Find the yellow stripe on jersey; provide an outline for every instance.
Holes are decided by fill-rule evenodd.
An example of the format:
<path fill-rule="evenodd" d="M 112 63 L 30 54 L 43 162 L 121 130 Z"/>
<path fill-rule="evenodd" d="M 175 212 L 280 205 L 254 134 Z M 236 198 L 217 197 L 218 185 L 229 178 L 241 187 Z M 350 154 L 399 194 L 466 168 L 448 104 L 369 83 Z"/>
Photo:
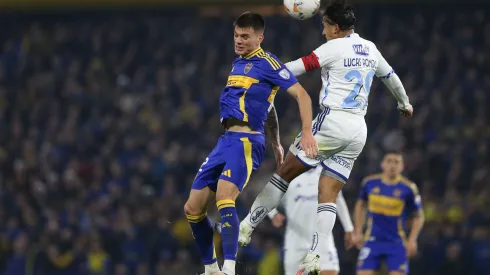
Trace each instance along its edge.
<path fill-rule="evenodd" d="M 402 214 L 404 207 L 404 201 L 398 198 L 394 198 L 381 195 L 374 194 L 370 194 L 368 200 L 368 210 L 373 213 L 380 214 L 387 216 L 399 216 Z"/>
<path fill-rule="evenodd" d="M 369 217 L 368 219 L 365 233 L 364 238 L 366 241 L 369 240 L 372 230 L 373 222 L 372 217 Z"/>
<path fill-rule="evenodd" d="M 276 86 L 272 89 L 271 93 L 268 98 L 268 102 L 271 103 L 274 101 L 275 96 L 279 89 L 279 88 L 280 87 Z"/>
<path fill-rule="evenodd" d="M 277 69 L 281 68 L 280 64 L 273 58 L 268 54 L 263 52 L 262 53 L 258 53 L 257 56 L 264 59 L 271 65 L 274 70 L 279 70 Z"/>
<path fill-rule="evenodd" d="M 419 193 L 417 185 L 413 182 L 404 177 L 401 177 L 400 182 L 401 183 L 404 185 L 408 186 L 410 188 L 414 195 L 418 195 Z"/>
<path fill-rule="evenodd" d="M 229 76 L 227 83 L 228 88 L 229 87 L 238 87 L 248 89 L 250 88 L 252 84 L 260 82 L 258 81 L 260 80 L 251 77 L 238 75 L 231 75 L 233 76 Z M 243 114 L 243 120 L 244 122 L 248 122 L 248 115 L 246 111 L 245 104 L 245 98 L 247 91 L 246 89 L 243 94 L 239 99 L 239 107 Z"/>
<path fill-rule="evenodd" d="M 239 139 L 243 142 L 244 152 L 244 154 L 247 172 L 247 177 L 243 188 L 245 188 L 248 183 L 250 176 L 252 172 L 252 145 L 248 138 L 247 137 L 243 137 Z"/>
<path fill-rule="evenodd" d="M 207 215 L 207 212 L 202 214 L 195 216 L 197 215 L 190 215 L 186 214 L 186 217 L 189 222 L 193 223 L 197 223 L 205 219 Z"/>
<path fill-rule="evenodd" d="M 216 205 L 217 205 L 218 210 L 220 210 L 224 208 L 231 207 L 235 207 L 235 201 L 228 199 L 227 200 L 223 200 L 217 201 Z"/>
<path fill-rule="evenodd" d="M 232 75 L 228 77 L 227 84 L 226 86 L 229 87 L 238 87 L 247 89 L 251 87 L 252 84 L 260 82 L 258 81 L 260 80 L 251 77 L 239 75 Z"/>

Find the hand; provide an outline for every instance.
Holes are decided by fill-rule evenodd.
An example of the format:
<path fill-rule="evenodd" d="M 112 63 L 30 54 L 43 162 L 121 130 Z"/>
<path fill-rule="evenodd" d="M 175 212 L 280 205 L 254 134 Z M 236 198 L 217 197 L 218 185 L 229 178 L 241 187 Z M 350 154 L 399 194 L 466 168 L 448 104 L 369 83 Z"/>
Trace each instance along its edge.
<path fill-rule="evenodd" d="M 276 162 L 276 168 L 278 169 L 282 164 L 284 160 L 284 151 L 283 147 L 279 144 L 274 144 L 272 145 L 273 147 L 274 155 Z"/>
<path fill-rule="evenodd" d="M 362 234 L 359 232 L 354 232 L 352 235 L 352 241 L 356 247 L 356 248 L 361 249 L 363 246 L 363 241 Z"/>
<path fill-rule="evenodd" d="M 417 255 L 418 246 L 416 241 L 411 241 L 409 240 L 406 244 L 407 255 L 410 259 L 411 258 Z"/>
<path fill-rule="evenodd" d="M 318 146 L 316 141 L 313 135 L 310 131 L 303 131 L 302 136 L 300 141 L 300 145 L 303 151 L 305 151 L 307 157 L 312 158 L 314 158 L 317 154 L 318 150 Z"/>
<path fill-rule="evenodd" d="M 279 228 L 283 226 L 286 218 L 283 214 L 279 213 L 277 213 L 272 220 L 272 223 L 274 227 Z"/>
<path fill-rule="evenodd" d="M 355 246 L 354 237 L 353 239 L 354 234 L 351 232 L 345 232 L 344 237 L 345 248 L 348 249 L 349 249 Z"/>
<path fill-rule="evenodd" d="M 410 105 L 406 108 L 403 108 L 399 106 L 398 107 L 399 112 L 401 116 L 406 117 L 412 117 L 413 115 L 413 109 L 412 105 Z"/>

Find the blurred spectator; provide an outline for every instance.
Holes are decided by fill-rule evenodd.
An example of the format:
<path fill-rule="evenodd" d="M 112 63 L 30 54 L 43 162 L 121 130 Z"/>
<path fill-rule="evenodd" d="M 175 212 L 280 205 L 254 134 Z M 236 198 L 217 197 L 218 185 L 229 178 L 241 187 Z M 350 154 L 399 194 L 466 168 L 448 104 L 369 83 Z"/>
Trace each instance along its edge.
<path fill-rule="evenodd" d="M 196 172 L 222 132 L 217 113 L 219 96 L 235 56 L 231 42 L 233 17 L 227 8 L 210 16 L 195 7 L 148 12 L 109 11 L 34 13 L 2 13 L 1 21 L 5 27 L 0 38 L 0 274 L 63 275 L 144 275 L 195 274 L 203 269 L 182 208 Z M 403 9 L 393 5 L 367 5 L 358 7 L 356 32 L 375 42 L 400 76 L 415 108 L 415 116 L 410 119 L 399 118 L 392 95 L 378 81 L 374 81 L 367 117 L 369 136 L 363 153 L 358 160 L 344 194 L 350 206 L 356 198 L 361 178 L 377 170 L 384 150 L 397 149 L 405 151 L 406 175 L 418 184 L 423 197 L 427 222 L 419 243 L 420 255 L 412 261 L 411 274 L 486 274 L 490 268 L 490 188 L 490 112 L 490 72 L 486 66 L 490 61 L 490 9 L 483 7 L 405 5 Z M 264 48 L 288 61 L 309 53 L 323 42 L 318 18 L 304 21 L 293 20 L 282 15 L 269 15 Z M 281 274 L 281 233 L 264 222 L 255 233 L 251 245 L 239 251 L 238 274 Z M 279 113 L 282 142 L 286 148 L 301 128 L 293 100 L 280 94 L 274 102 Z M 274 168 L 274 160 L 269 156 L 236 203 L 242 217 Z M 320 89 L 319 71 L 301 77 L 300 81 L 315 99 Z M 354 274 L 356 252 L 345 253 L 339 245 L 342 275 Z M 220 241 L 217 235 L 216 242 L 218 258 Z M 210 217 L 218 217 L 211 210 Z"/>

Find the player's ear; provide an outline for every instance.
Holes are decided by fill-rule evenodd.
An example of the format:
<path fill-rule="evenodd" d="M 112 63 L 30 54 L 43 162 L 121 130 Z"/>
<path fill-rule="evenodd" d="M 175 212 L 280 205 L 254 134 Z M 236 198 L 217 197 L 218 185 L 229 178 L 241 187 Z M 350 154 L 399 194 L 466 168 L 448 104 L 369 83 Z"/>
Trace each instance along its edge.
<path fill-rule="evenodd" d="M 264 35 L 262 32 L 261 35 L 260 33 L 258 39 L 260 44 L 261 43 L 262 43 L 264 39 Z"/>

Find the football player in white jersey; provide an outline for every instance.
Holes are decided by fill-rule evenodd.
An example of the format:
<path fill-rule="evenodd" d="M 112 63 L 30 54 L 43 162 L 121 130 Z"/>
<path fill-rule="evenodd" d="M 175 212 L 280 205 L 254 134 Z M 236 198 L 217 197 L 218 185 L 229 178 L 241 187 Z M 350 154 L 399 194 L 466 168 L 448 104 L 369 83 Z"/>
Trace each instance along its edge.
<path fill-rule="evenodd" d="M 285 64 L 293 74 L 299 75 L 309 71 L 321 68 L 323 85 L 320 103 L 322 110 L 314 120 L 313 131 L 319 150 L 315 159 L 308 158 L 309 153 L 302 150 L 298 144 L 301 132 L 291 146 L 284 162 L 256 198 L 248 215 L 241 223 L 239 241 L 240 245 L 247 245 L 250 241 L 253 230 L 261 222 L 268 212 L 275 208 L 287 190 L 289 183 L 301 174 L 318 165 L 323 166 L 318 189 L 317 228 L 319 247 L 326 242 L 335 222 L 336 216 L 336 200 L 340 191 L 349 178 L 354 162 L 362 150 L 366 141 L 367 131 L 364 118 L 367 108 L 368 96 L 373 78 L 377 75 L 388 88 L 395 98 L 401 115 L 407 117 L 412 116 L 413 110 L 400 79 L 372 42 L 364 39 L 354 32 L 355 18 L 353 7 L 337 2 L 328 6 L 323 14 L 323 33 L 328 41 L 309 55 Z M 313 265 L 316 257 L 310 254 L 305 258 L 304 265 Z M 302 272 L 298 274 L 319 274 L 318 270 Z"/>
<path fill-rule="evenodd" d="M 309 251 L 317 251 L 320 255 L 320 265 L 321 275 L 337 275 L 339 271 L 339 264 L 337 252 L 332 234 L 329 236 L 327 245 L 321 248 L 317 249 L 316 235 L 314 235 L 316 228 L 316 212 L 318 197 L 318 182 L 322 169 L 320 165 L 316 168 L 304 173 L 292 181 L 284 198 L 282 199 L 281 204 L 284 208 L 286 217 L 276 209 L 272 210 L 268 215 L 275 227 L 282 227 L 287 216 L 287 219 L 284 246 L 285 253 L 284 264 L 285 275 L 296 275 L 303 260 Z M 337 206 L 339 218 L 345 231 L 345 244 L 346 248 L 350 248 L 354 246 L 352 237 L 353 225 L 346 202 L 340 191 L 337 201 Z"/>

